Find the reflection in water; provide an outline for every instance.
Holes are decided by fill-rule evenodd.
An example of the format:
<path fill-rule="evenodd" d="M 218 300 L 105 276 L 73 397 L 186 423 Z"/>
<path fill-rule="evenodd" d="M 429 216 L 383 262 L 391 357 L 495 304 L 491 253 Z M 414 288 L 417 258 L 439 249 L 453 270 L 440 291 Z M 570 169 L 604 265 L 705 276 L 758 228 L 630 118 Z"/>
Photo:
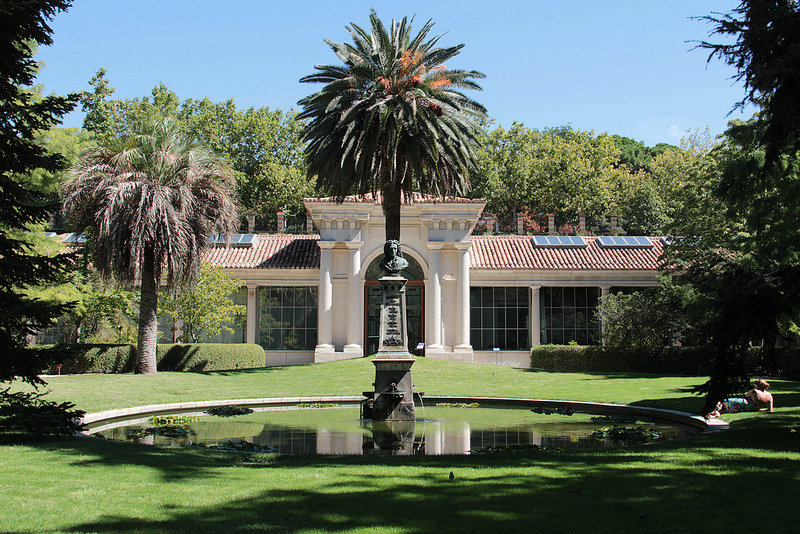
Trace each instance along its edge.
<path fill-rule="evenodd" d="M 423 445 L 422 441 L 415 443 L 415 436 L 416 422 L 412 421 L 375 421 L 371 423 L 372 431 L 372 448 L 368 440 L 365 440 L 364 449 L 365 453 L 374 452 L 393 455 L 412 455 L 416 453 L 423 453 L 422 449 Z"/>
<path fill-rule="evenodd" d="M 426 408 L 424 418 L 413 422 L 375 422 L 359 419 L 357 406 L 332 409 L 314 409 L 274 410 L 267 408 L 252 414 L 227 418 L 204 416 L 190 426 L 187 435 L 178 437 L 152 436 L 141 437 L 141 429 L 148 427 L 147 419 L 114 423 L 95 427 L 89 431 L 116 440 L 131 439 L 160 446 L 221 445 L 227 442 L 247 442 L 269 450 L 276 450 L 283 454 L 349 454 L 424 455 L 464 454 L 509 447 L 541 447 L 571 450 L 599 449 L 620 446 L 624 444 L 590 437 L 592 432 L 609 424 L 592 422 L 589 414 L 576 414 L 572 416 L 535 414 L 528 410 L 446 408 L 442 407 Z M 657 429 L 665 440 L 690 435 L 692 430 L 683 427 L 660 425 L 640 421 L 633 426 Z"/>

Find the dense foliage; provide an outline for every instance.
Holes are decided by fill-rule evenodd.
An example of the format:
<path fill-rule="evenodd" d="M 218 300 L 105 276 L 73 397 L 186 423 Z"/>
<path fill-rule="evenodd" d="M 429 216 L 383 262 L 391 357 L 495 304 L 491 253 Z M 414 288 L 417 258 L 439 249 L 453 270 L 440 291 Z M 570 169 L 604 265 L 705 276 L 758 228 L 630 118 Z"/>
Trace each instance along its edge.
<path fill-rule="evenodd" d="M 704 17 L 714 25 L 713 34 L 733 39 L 733 43 L 715 44 L 704 42 L 699 45 L 737 68 L 739 80 L 745 83 L 745 97 L 741 103 L 754 105 L 759 109 L 751 120 L 731 122 L 721 145 L 714 150 L 715 169 L 706 183 L 706 205 L 719 205 L 719 211 L 699 211 L 699 216 L 683 220 L 686 239 L 678 239 L 670 250 L 666 264 L 705 298 L 708 319 L 699 325 L 701 333 L 708 339 L 715 366 L 708 381 L 699 390 L 706 393 L 709 407 L 728 394 L 741 389 L 747 382 L 746 353 L 751 342 L 763 342 L 767 345 L 796 341 L 800 322 L 800 233 L 797 207 L 800 200 L 800 107 L 797 96 L 800 83 L 800 7 L 794 0 L 745 1 L 730 14 Z"/>
<path fill-rule="evenodd" d="M 306 178 L 301 137 L 302 121 L 298 121 L 293 111 L 271 110 L 267 107 L 239 109 L 233 100 L 213 103 L 209 98 L 180 100 L 179 96 L 162 84 L 155 85 L 149 96 L 130 99 L 115 99 L 104 69 L 100 69 L 90 83 L 94 90 L 82 96 L 83 109 L 86 113 L 84 128 L 98 141 L 121 136 L 146 117 L 155 113 L 174 116 L 178 124 L 189 137 L 195 138 L 217 156 L 223 158 L 233 171 L 236 181 L 237 200 L 242 213 L 253 212 L 257 215 L 257 227 L 274 231 L 277 211 L 284 211 L 292 225 L 303 224 L 305 213 L 301 198 L 314 196 L 313 183 Z"/>
<path fill-rule="evenodd" d="M 610 294 L 599 303 L 596 316 L 603 325 L 603 337 L 607 345 L 617 347 L 646 347 L 659 348 L 677 344 L 695 346 L 704 343 L 695 330 L 695 326 L 704 320 L 704 303 L 701 297 L 689 286 L 674 283 L 670 278 L 664 277 L 658 286 L 640 289 L 633 292 L 622 291 Z"/>
<path fill-rule="evenodd" d="M 72 436 L 81 430 L 83 426 L 78 420 L 86 413 L 81 410 L 75 410 L 75 404 L 68 402 L 56 402 L 45 399 L 43 393 L 29 392 L 12 392 L 7 389 L 0 391 L 0 434 L 25 434 L 37 436 Z"/>
<path fill-rule="evenodd" d="M 616 142 L 619 137 L 576 130 L 569 127 L 549 128 L 541 131 L 528 128 L 523 124 L 515 123 L 508 130 L 498 127 L 488 133 L 478 159 L 478 168 L 473 179 L 473 197 L 487 199 L 487 210 L 500 220 L 511 225 L 518 214 L 525 214 L 532 222 L 534 233 L 546 230 L 548 213 L 554 213 L 558 228 L 567 223 L 577 228 L 580 214 L 586 215 L 588 232 L 600 234 L 610 232 L 610 214 L 618 215 L 619 231 L 632 235 L 662 235 L 680 205 L 669 193 L 678 188 L 673 183 L 679 175 L 661 173 L 661 183 L 655 178 L 656 158 L 678 148 L 662 146 L 639 156 L 648 164 L 629 167 L 622 163 L 624 154 Z"/>

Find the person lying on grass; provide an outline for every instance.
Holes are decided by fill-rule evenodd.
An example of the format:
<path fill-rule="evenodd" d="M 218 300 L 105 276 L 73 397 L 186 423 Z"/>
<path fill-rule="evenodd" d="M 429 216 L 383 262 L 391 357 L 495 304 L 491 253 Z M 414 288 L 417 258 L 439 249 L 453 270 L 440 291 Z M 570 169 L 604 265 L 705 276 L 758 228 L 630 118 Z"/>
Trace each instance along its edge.
<path fill-rule="evenodd" d="M 770 386 L 766 380 L 761 379 L 757 379 L 754 384 L 754 388 L 747 392 L 744 398 L 727 398 L 717 404 L 714 410 L 705 416 L 708 418 L 717 418 L 723 413 L 734 413 L 765 410 L 773 413 L 773 397 L 770 393 L 766 391 Z"/>

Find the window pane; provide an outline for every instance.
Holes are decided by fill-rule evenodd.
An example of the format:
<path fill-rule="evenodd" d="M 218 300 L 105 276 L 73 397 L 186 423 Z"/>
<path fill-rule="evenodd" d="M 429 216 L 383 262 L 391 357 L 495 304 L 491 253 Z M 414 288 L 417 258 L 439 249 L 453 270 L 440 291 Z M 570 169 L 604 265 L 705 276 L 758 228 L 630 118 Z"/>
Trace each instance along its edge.
<path fill-rule="evenodd" d="M 475 350 L 490 350 L 497 348 L 504 350 L 528 350 L 527 341 L 530 337 L 528 319 L 530 312 L 529 307 L 528 288 L 508 287 L 483 287 L 470 289 L 471 303 L 470 317 L 471 321 L 471 342 Z M 542 320 L 546 321 L 550 311 L 543 307 Z"/>
<path fill-rule="evenodd" d="M 482 321 L 482 328 L 486 329 L 490 329 L 494 328 L 494 320 L 493 310 L 490 308 L 486 308 L 482 310 L 483 323 Z"/>
<path fill-rule="evenodd" d="M 573 308 L 575 305 L 575 288 L 567 287 L 568 288 L 563 288 L 563 292 L 564 296 L 563 305 L 566 308 Z"/>
<path fill-rule="evenodd" d="M 518 310 L 515 308 L 510 308 L 506 310 L 506 326 L 510 328 L 518 328 L 517 315 L 518 317 Z"/>
<path fill-rule="evenodd" d="M 497 329 L 501 329 L 505 328 L 506 324 L 506 310 L 503 308 L 496 308 L 495 311 L 495 318 L 494 327 Z"/>
<path fill-rule="evenodd" d="M 481 312 L 479 308 L 472 307 L 470 310 L 470 318 L 471 324 L 470 322 L 472 328 L 480 328 L 482 323 L 481 320 Z"/>
<path fill-rule="evenodd" d="M 574 308 L 566 308 L 564 311 L 564 328 L 575 328 L 576 324 L 575 323 L 576 319 L 575 318 L 576 313 Z"/>
<path fill-rule="evenodd" d="M 259 321 L 257 337 L 264 350 L 309 350 L 314 348 L 316 344 L 317 306 L 317 289 L 312 287 L 261 287 L 258 292 L 258 301 L 260 306 L 258 316 Z"/>
<path fill-rule="evenodd" d="M 549 307 L 556 308 L 561 308 L 563 305 L 563 288 L 552 288 L 551 291 L 552 299 Z"/>
<path fill-rule="evenodd" d="M 419 306 L 421 303 L 421 296 L 418 288 L 408 288 L 406 294 L 407 306 Z"/>
<path fill-rule="evenodd" d="M 480 305 L 481 299 L 481 288 L 477 288 L 473 287 L 474 288 L 470 288 L 470 306 L 474 308 Z"/>
<path fill-rule="evenodd" d="M 574 340 L 580 344 L 596 343 L 598 326 L 593 319 L 597 302 L 598 288 L 594 287 L 564 287 L 560 288 L 542 288 L 541 295 L 551 294 L 555 296 L 551 301 L 549 307 L 541 306 L 543 320 L 540 332 L 542 343 L 551 343 L 555 344 L 566 343 Z"/>
<path fill-rule="evenodd" d="M 506 288 L 505 294 L 505 298 L 506 306 L 511 307 L 517 307 L 517 296 L 518 288 L 508 287 L 510 288 Z"/>
<path fill-rule="evenodd" d="M 481 288 L 482 293 L 481 298 L 481 306 L 485 308 L 490 308 L 494 306 L 493 295 L 493 288 Z"/>
<path fill-rule="evenodd" d="M 587 301 L 587 288 L 577 288 L 576 292 L 576 296 L 575 307 L 586 307 Z"/>

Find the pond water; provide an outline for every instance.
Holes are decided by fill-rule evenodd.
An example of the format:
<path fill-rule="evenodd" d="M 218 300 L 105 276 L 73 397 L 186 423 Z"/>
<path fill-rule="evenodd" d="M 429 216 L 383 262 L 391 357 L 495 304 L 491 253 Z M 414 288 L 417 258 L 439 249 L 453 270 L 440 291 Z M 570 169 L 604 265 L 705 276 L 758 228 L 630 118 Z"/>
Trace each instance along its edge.
<path fill-rule="evenodd" d="M 89 427 L 89 432 L 109 439 L 134 441 L 168 447 L 212 447 L 250 452 L 277 452 L 283 454 L 385 454 L 396 455 L 419 454 L 429 455 L 482 453 L 506 449 L 555 448 L 566 450 L 601 449 L 674 439 L 690 435 L 696 431 L 686 426 L 627 419 L 609 418 L 583 413 L 536 413 L 528 409 L 508 409 L 436 406 L 418 410 L 416 422 L 394 423 L 374 423 L 360 418 L 359 406 L 346 405 L 341 407 L 271 408 L 256 408 L 253 413 L 228 417 L 193 414 L 190 420 L 181 420 L 165 429 L 154 427 L 155 420 L 144 418 Z M 608 434 L 623 435 L 627 439 L 610 439 Z M 604 436 L 592 435 L 601 429 L 605 429 Z"/>

